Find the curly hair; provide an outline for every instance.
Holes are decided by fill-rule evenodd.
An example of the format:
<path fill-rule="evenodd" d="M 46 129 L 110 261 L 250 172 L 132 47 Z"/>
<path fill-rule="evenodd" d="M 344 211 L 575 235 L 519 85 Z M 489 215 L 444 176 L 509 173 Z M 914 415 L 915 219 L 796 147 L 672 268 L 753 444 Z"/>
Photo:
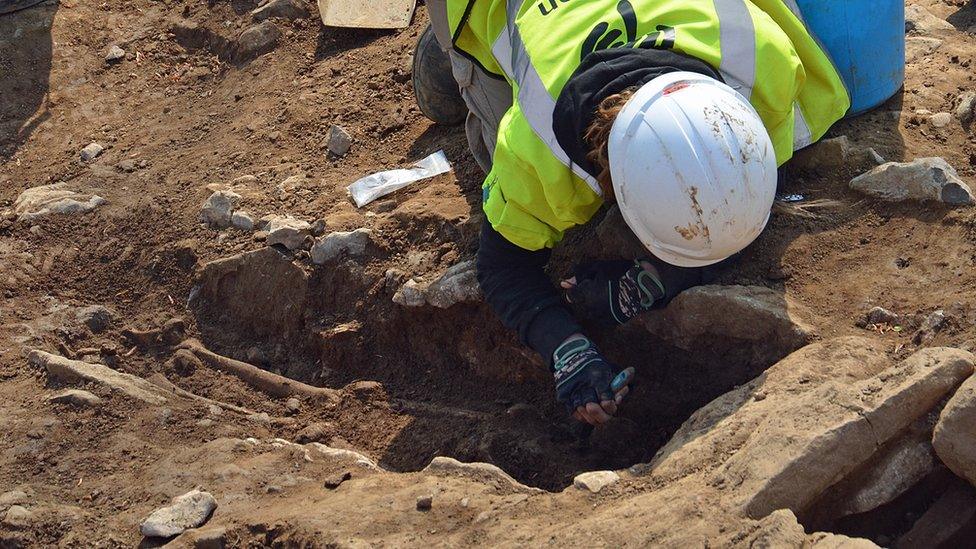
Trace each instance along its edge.
<path fill-rule="evenodd" d="M 586 158 L 600 170 L 597 179 L 604 194 L 604 199 L 608 202 L 614 202 L 615 198 L 610 173 L 610 165 L 608 153 L 608 140 L 614 122 L 617 116 L 627 102 L 636 91 L 634 87 L 626 89 L 619 93 L 611 95 L 602 100 L 597 108 L 593 118 L 584 135 L 584 140 L 591 148 Z"/>

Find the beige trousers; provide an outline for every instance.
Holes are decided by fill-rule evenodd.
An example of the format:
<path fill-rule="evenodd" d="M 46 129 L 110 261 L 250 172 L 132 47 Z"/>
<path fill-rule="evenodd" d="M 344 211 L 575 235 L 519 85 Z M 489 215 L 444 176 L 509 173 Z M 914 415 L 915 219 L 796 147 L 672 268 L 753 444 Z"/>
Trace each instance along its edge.
<path fill-rule="evenodd" d="M 447 0 L 426 0 L 427 7 L 433 30 L 442 49 L 448 53 L 451 59 L 453 75 L 459 86 L 463 98 L 469 110 L 465 125 L 466 134 L 471 152 L 478 163 L 486 173 L 490 170 L 500 121 L 512 104 L 512 90 L 507 81 L 491 77 L 473 62 L 453 49 L 447 14 Z"/>

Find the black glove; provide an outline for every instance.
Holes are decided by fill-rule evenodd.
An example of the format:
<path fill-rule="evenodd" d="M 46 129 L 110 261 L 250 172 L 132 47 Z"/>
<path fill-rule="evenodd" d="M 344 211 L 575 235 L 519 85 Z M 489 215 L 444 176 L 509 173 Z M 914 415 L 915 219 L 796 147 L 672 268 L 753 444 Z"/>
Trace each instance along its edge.
<path fill-rule="evenodd" d="M 554 375 L 557 401 L 564 404 L 571 414 L 578 408 L 592 402 L 599 404 L 602 401 L 614 400 L 614 393 L 628 383 L 633 375 L 633 369 L 628 369 L 626 377 L 617 376 L 621 369 L 606 361 L 589 339 L 581 336 L 563 343 L 554 353 Z"/>
<path fill-rule="evenodd" d="M 575 286 L 567 290 L 567 296 L 582 316 L 606 325 L 623 324 L 645 311 L 663 307 L 680 292 L 701 283 L 701 269 L 689 269 L 672 266 L 656 260 L 644 260 L 655 266 L 657 274 L 642 268 L 641 260 L 629 261 L 622 260 L 583 263 L 577 267 L 574 274 L 576 281 Z"/>

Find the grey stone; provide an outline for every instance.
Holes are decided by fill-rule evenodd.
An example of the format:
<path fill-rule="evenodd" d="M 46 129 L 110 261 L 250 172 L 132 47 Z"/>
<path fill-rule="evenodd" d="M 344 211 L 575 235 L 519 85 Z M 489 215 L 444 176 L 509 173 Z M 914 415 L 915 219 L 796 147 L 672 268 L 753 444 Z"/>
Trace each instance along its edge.
<path fill-rule="evenodd" d="M 947 30 L 954 30 L 953 25 L 944 19 L 937 17 L 921 6 L 912 4 L 906 6 L 905 10 L 906 22 L 906 32 L 915 32 L 921 34 L 928 34 L 934 31 Z"/>
<path fill-rule="evenodd" d="M 213 193 L 205 202 L 201 207 L 200 218 L 202 222 L 218 229 L 225 228 L 231 226 L 233 212 L 240 203 L 242 199 L 241 195 L 228 190 L 222 190 Z"/>
<path fill-rule="evenodd" d="M 6 512 L 2 524 L 7 527 L 13 529 L 24 529 L 29 528 L 34 518 L 33 513 L 26 508 L 20 505 L 12 505 Z"/>
<path fill-rule="evenodd" d="M 574 487 L 580 490 L 587 490 L 593 493 L 598 493 L 606 487 L 612 485 L 621 479 L 616 472 L 610 471 L 593 471 L 579 474 L 574 478 L 573 483 Z"/>
<path fill-rule="evenodd" d="M 252 18 L 256 21 L 262 21 L 268 18 L 273 17 L 285 19 L 289 20 L 304 19 L 309 17 L 309 13 L 305 6 L 298 0 L 270 0 L 262 6 L 255 9 L 251 12 Z"/>
<path fill-rule="evenodd" d="M 193 490 L 183 495 L 174 498 L 169 506 L 157 509 L 142 522 L 140 528 L 142 535 L 149 537 L 169 538 L 181 534 L 187 529 L 199 527 L 207 521 L 217 506 L 217 501 L 211 494 L 197 490 Z"/>
<path fill-rule="evenodd" d="M 944 41 L 936 38 L 926 37 L 910 37 L 906 39 L 906 63 L 914 63 L 919 61 L 938 50 Z"/>
<path fill-rule="evenodd" d="M 884 324 L 895 325 L 899 320 L 899 315 L 884 308 L 879 306 L 876 306 L 869 310 L 865 319 L 867 324 Z"/>
<path fill-rule="evenodd" d="M 80 407 L 95 407 L 102 404 L 102 399 L 88 391 L 72 389 L 60 392 L 50 397 L 49 401 L 53 403 L 64 404 Z"/>
<path fill-rule="evenodd" d="M 316 219 L 312 224 L 310 229 L 313 236 L 318 237 L 323 235 L 326 231 L 326 221 L 323 219 Z"/>
<path fill-rule="evenodd" d="M 426 302 L 434 307 L 443 308 L 448 308 L 458 303 L 467 302 L 480 302 L 483 298 L 477 278 L 477 269 L 474 260 L 467 260 L 451 267 L 438 279 L 431 284 L 425 292 Z"/>
<path fill-rule="evenodd" d="M 275 216 L 268 221 L 263 230 L 267 232 L 266 242 L 269 246 L 279 244 L 290 250 L 296 250 L 304 247 L 306 238 L 310 236 L 310 223 L 288 216 Z"/>
<path fill-rule="evenodd" d="M 100 144 L 95 142 L 92 142 L 83 148 L 80 153 L 81 160 L 88 162 L 94 159 L 98 156 L 104 151 L 104 147 Z"/>
<path fill-rule="evenodd" d="M 237 61 L 242 62 L 248 61 L 273 50 L 281 36 L 281 32 L 271 21 L 263 21 L 244 30 L 239 37 L 236 43 L 234 55 Z"/>
<path fill-rule="evenodd" d="M 963 124 L 969 124 L 976 116 L 976 92 L 969 91 L 964 93 L 959 96 L 957 105 L 955 111 L 956 118 Z"/>
<path fill-rule="evenodd" d="M 75 310 L 74 315 L 76 321 L 85 325 L 93 333 L 100 333 L 109 328 L 116 317 L 115 313 L 106 307 L 99 305 L 93 305 L 84 307 Z"/>
<path fill-rule="evenodd" d="M 126 54 L 124 50 L 117 45 L 112 45 L 108 50 L 104 58 L 105 62 L 108 64 L 113 64 L 124 60 Z"/>
<path fill-rule="evenodd" d="M 352 139 L 349 133 L 342 127 L 334 124 L 330 129 L 327 143 L 327 147 L 330 152 L 337 156 L 342 156 L 346 154 L 351 147 Z"/>
<path fill-rule="evenodd" d="M 296 398 L 290 398 L 286 401 L 285 406 L 287 413 L 294 415 L 294 414 L 298 414 L 301 410 L 301 401 Z"/>
<path fill-rule="evenodd" d="M 693 288 L 681 293 L 662 311 L 654 311 L 635 319 L 635 326 L 640 326 L 656 336 L 682 349 L 696 350 L 707 341 L 717 353 L 725 348 L 739 352 L 748 349 L 752 355 L 751 364 L 771 364 L 810 342 L 817 335 L 811 321 L 812 315 L 803 305 L 792 300 L 788 295 L 760 286 L 729 286 L 707 285 Z"/>
<path fill-rule="evenodd" d="M 92 382 L 118 391 L 132 398 L 150 404 L 162 404 L 166 402 L 168 394 L 148 381 L 130 374 L 119 372 L 100 364 L 92 364 L 69 359 L 39 350 L 32 350 L 28 355 L 28 362 L 35 367 L 43 367 L 51 377 L 55 378 L 67 383 L 78 382 Z"/>
<path fill-rule="evenodd" d="M 976 377 L 971 377 L 965 381 L 948 402 L 941 413 L 933 433 L 933 445 L 938 456 L 956 475 L 969 481 L 972 485 L 976 487 Z"/>
<path fill-rule="evenodd" d="M 875 158 L 876 152 L 869 148 L 860 147 L 851 142 L 846 135 L 833 138 L 824 139 L 796 152 L 789 166 L 807 170 L 834 169 L 845 167 L 852 167 L 873 165 L 877 163 Z"/>
<path fill-rule="evenodd" d="M 952 119 L 952 115 L 947 112 L 941 112 L 933 115 L 929 118 L 930 124 L 935 128 L 943 128 L 947 126 L 951 123 Z"/>
<path fill-rule="evenodd" d="M 943 310 L 936 310 L 925 317 L 919 329 L 913 337 L 913 342 L 917 345 L 925 344 L 935 337 L 946 325 L 948 318 Z"/>
<path fill-rule="evenodd" d="M 923 201 L 936 201 L 955 206 L 972 206 L 976 201 L 970 187 L 959 178 L 956 170 L 943 159 L 938 157 L 916 159 L 907 163 L 889 162 L 853 179 L 849 184 L 852 189 L 883 200 L 892 201 L 914 200 Z"/>
<path fill-rule="evenodd" d="M 367 245 L 371 240 L 372 231 L 367 228 L 362 228 L 349 232 L 334 232 L 318 240 L 311 249 L 311 258 L 315 264 L 323 264 L 338 257 L 342 254 L 350 256 L 359 256 L 364 254 Z"/>
<path fill-rule="evenodd" d="M 944 311 L 940 309 L 933 312 L 927 316 L 922 325 L 921 330 L 937 332 L 942 329 L 947 321 L 947 317 Z"/>
<path fill-rule="evenodd" d="M 845 495 L 844 499 L 837 511 L 840 517 L 870 511 L 890 502 L 918 483 L 936 467 L 936 461 L 931 442 L 931 423 L 928 429 L 920 429 L 894 441 L 882 449 L 879 456 L 873 458 L 874 464 L 855 479 L 855 488 Z"/>
<path fill-rule="evenodd" d="M 429 511 L 432 507 L 433 495 L 427 495 L 419 496 L 416 501 L 416 509 L 419 511 Z"/>
<path fill-rule="evenodd" d="M 66 182 L 28 188 L 18 196 L 13 205 L 13 213 L 17 215 L 20 222 L 31 222 L 40 217 L 52 214 L 72 214 L 89 212 L 108 202 L 98 195 L 83 193 L 69 189 Z"/>
<path fill-rule="evenodd" d="M 394 294 L 393 302 L 404 307 L 420 307 L 426 305 L 425 285 L 413 279 L 410 279 L 402 285 L 400 289 Z"/>
<path fill-rule="evenodd" d="M 231 225 L 236 228 L 243 231 L 251 231 L 254 227 L 254 221 L 252 216 L 248 212 L 241 210 L 237 211 L 234 211 L 231 216 Z"/>
<path fill-rule="evenodd" d="M 440 308 L 448 308 L 456 304 L 466 302 L 472 303 L 480 302 L 483 298 L 477 278 L 477 272 L 474 259 L 456 264 L 450 268 L 434 282 L 428 284 L 412 279 L 403 284 L 393 297 L 393 302 L 406 307 L 416 307 L 428 305 Z"/>

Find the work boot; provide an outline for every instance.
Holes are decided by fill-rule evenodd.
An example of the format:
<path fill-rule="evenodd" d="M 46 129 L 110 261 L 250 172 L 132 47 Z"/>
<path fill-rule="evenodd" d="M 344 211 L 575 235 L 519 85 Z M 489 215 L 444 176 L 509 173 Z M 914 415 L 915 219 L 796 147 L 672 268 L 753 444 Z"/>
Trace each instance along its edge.
<path fill-rule="evenodd" d="M 428 26 L 420 36 L 414 55 L 412 70 L 413 87 L 417 103 L 423 114 L 436 123 L 448 126 L 458 125 L 464 121 L 467 114 L 467 109 L 453 75 L 449 56 L 439 45 L 431 26 Z"/>

